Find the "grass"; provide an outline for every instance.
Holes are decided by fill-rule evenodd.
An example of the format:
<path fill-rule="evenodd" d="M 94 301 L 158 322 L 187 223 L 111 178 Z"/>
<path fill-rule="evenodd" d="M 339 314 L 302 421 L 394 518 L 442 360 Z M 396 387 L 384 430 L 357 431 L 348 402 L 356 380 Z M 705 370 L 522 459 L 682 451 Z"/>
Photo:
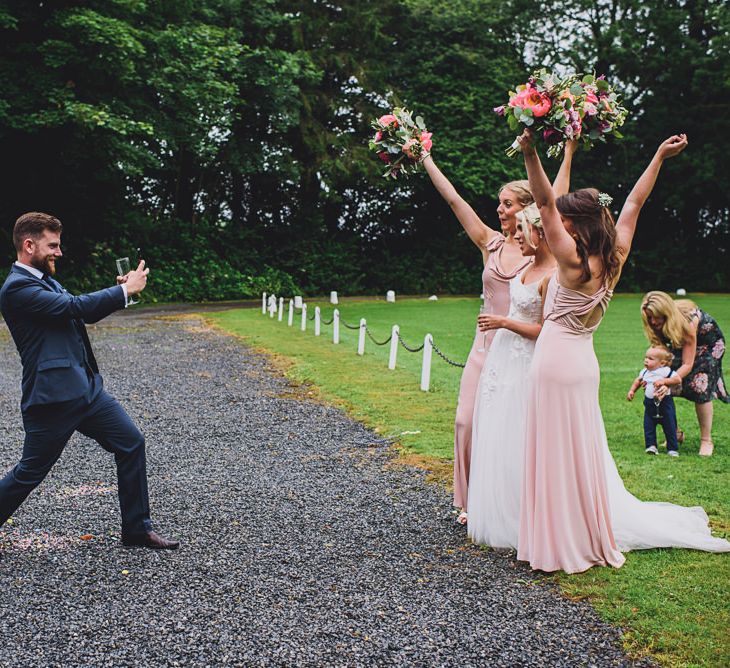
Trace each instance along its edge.
<path fill-rule="evenodd" d="M 401 444 L 408 459 L 426 464 L 448 485 L 453 448 L 453 420 L 461 370 L 450 366 L 434 355 L 430 392 L 419 390 L 421 356 L 399 348 L 397 370 L 387 370 L 389 346 L 377 347 L 367 338 L 365 356 L 356 356 L 357 332 L 341 327 L 341 345 L 331 344 L 332 326 L 322 326 L 322 337 L 313 336 L 313 323 L 307 322 L 307 332 L 300 332 L 298 315 L 293 328 L 268 317 L 258 309 L 228 311 L 207 315 L 210 322 L 287 361 L 287 375 L 316 389 L 321 397 L 345 408 L 352 416 Z M 606 620 L 624 629 L 625 648 L 634 656 L 651 655 L 665 666 L 730 666 L 730 557 L 685 550 L 650 550 L 630 553 L 623 569 L 595 568 L 581 575 L 553 575 L 568 596 L 588 599 Z M 643 453 L 642 410 L 641 396 L 629 404 L 624 396 L 642 364 L 645 345 L 639 312 L 640 296 L 617 295 L 594 339 L 602 371 L 600 397 L 610 446 L 628 490 L 643 499 L 704 506 L 718 535 L 730 536 L 730 407 L 715 402 L 715 455 L 708 459 L 698 457 L 699 433 L 692 403 L 677 399 L 678 419 L 687 436 L 679 458 L 649 457 Z M 426 332 L 431 332 L 438 347 L 453 359 L 464 362 L 471 344 L 478 300 L 466 298 L 448 298 L 433 302 L 422 299 L 401 300 L 394 304 L 370 300 L 345 300 L 339 307 L 343 320 L 355 325 L 362 316 L 379 342 L 387 338 L 392 324 L 397 323 L 407 344 L 420 345 Z M 722 295 L 694 295 L 695 300 L 718 320 L 724 331 L 730 335 L 730 297 Z M 318 303 L 326 320 L 331 317 L 332 307 L 324 302 L 311 302 L 310 314 Z"/>

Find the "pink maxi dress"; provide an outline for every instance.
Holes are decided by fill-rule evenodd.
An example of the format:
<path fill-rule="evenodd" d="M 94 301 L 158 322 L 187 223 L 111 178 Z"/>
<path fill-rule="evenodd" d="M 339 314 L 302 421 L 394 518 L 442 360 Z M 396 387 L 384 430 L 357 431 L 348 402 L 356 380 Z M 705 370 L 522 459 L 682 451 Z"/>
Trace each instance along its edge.
<path fill-rule="evenodd" d="M 467 509 L 468 501 L 468 485 L 470 469 L 474 404 L 481 373 L 489 348 L 497 330 L 490 330 L 486 333 L 480 332 L 477 325 L 474 341 L 462 374 L 455 421 L 454 458 L 454 506 Z M 506 238 L 501 234 L 497 234 L 486 247 L 489 254 L 482 276 L 484 300 L 490 314 L 507 315 L 510 304 L 510 291 L 509 282 L 531 262 L 533 258 L 528 258 L 511 272 L 507 272 L 503 269 L 501 259 L 502 251 Z"/>
<path fill-rule="evenodd" d="M 560 570 L 570 573 L 582 572 L 595 565 L 621 566 L 626 559 L 617 547 L 612 527 L 604 456 L 605 430 L 599 403 L 599 367 L 593 346 L 593 333 L 598 326 L 612 295 L 612 290 L 605 286 L 591 296 L 560 286 L 555 275 L 550 281 L 545 301 L 543 329 L 537 340 L 530 372 L 523 484 L 517 559 L 529 562 L 532 568 L 550 572 Z M 597 307 L 601 310 L 600 317 L 588 327 L 584 324 Z"/>
<path fill-rule="evenodd" d="M 523 483 L 518 544 L 518 559 L 528 561 L 532 568 L 547 571 L 582 572 L 595 565 L 621 566 L 625 559 L 622 552 L 639 549 L 664 548 L 684 548 L 730 554 L 730 541 L 712 535 L 707 514 L 700 506 L 685 507 L 669 503 L 642 501 L 626 490 L 608 446 L 598 395 L 600 374 L 591 336 L 600 323 L 613 292 L 605 286 L 590 296 L 561 286 L 553 275 L 545 300 L 545 320 L 536 344 L 528 379 L 530 389 L 528 397 Z"/>

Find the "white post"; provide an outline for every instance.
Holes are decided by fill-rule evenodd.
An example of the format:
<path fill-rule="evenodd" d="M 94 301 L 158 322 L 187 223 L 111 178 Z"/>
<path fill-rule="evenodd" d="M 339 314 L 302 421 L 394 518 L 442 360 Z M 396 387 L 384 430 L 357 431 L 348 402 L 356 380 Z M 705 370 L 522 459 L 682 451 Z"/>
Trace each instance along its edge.
<path fill-rule="evenodd" d="M 303 303 L 301 309 L 301 331 L 306 331 L 307 313 L 307 307 L 305 303 Z"/>
<path fill-rule="evenodd" d="M 366 330 L 366 320 L 361 317 L 360 322 L 359 335 L 357 353 L 359 355 L 364 355 L 365 338 Z"/>
<path fill-rule="evenodd" d="M 337 291 L 331 291 L 330 296 L 330 303 L 334 305 L 338 305 L 338 296 Z"/>
<path fill-rule="evenodd" d="M 293 326 L 294 307 L 294 303 L 292 299 L 289 300 L 288 319 L 288 325 L 289 327 Z"/>
<path fill-rule="evenodd" d="M 393 325 L 391 333 L 390 352 L 388 368 L 392 370 L 396 368 L 396 363 L 398 347 L 398 343 L 399 325 Z"/>
<path fill-rule="evenodd" d="M 273 318 L 275 314 L 277 309 L 276 300 L 276 296 L 272 294 L 269 298 L 269 312 L 270 318 Z"/>
<path fill-rule="evenodd" d="M 333 344 L 339 344 L 340 340 L 340 315 L 338 309 L 334 309 L 333 320 Z"/>
<path fill-rule="evenodd" d="M 321 309 L 317 306 L 315 309 L 315 317 L 314 324 L 315 330 L 314 332 L 315 336 L 320 336 L 321 330 Z"/>
<path fill-rule="evenodd" d="M 263 291 L 262 296 L 262 314 L 266 315 L 267 307 L 267 293 Z"/>
<path fill-rule="evenodd" d="M 284 303 L 283 297 L 279 297 L 278 312 L 278 320 L 280 323 L 283 319 L 283 301 Z"/>
<path fill-rule="evenodd" d="M 430 384 L 431 361 L 432 355 L 432 337 L 430 333 L 425 335 L 424 341 L 423 358 L 420 390 L 428 392 Z"/>

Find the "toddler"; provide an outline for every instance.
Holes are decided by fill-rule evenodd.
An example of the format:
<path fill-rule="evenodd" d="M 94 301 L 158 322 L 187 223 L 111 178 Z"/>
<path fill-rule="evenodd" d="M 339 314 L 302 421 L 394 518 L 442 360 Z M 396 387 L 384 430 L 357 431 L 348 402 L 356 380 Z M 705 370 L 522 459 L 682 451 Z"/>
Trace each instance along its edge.
<path fill-rule="evenodd" d="M 631 401 L 640 385 L 645 384 L 644 413 L 644 425 L 645 453 L 658 455 L 656 432 L 657 424 L 661 424 L 667 443 L 667 454 L 674 457 L 678 456 L 677 421 L 673 397 L 668 393 L 661 401 L 655 397 L 654 382 L 662 378 L 672 377 L 677 374 L 669 368 L 673 358 L 672 353 L 664 347 L 650 347 L 645 354 L 644 367 L 633 383 L 626 398 Z"/>

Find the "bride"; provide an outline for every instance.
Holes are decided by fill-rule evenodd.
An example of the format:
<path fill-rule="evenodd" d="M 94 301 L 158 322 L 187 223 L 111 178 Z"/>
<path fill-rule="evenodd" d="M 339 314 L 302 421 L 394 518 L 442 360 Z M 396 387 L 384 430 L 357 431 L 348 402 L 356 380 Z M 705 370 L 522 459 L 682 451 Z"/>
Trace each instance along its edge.
<path fill-rule="evenodd" d="M 523 470 L 524 422 L 526 414 L 527 376 L 537 336 L 541 330 L 543 302 L 546 285 L 557 265 L 544 238 L 539 211 L 532 203 L 517 214 L 519 222 L 515 237 L 524 256 L 534 256 L 534 262 L 510 281 L 510 309 L 507 316 L 479 315 L 479 326 L 482 331 L 497 329 L 484 367 L 481 374 L 475 404 L 473 431 L 472 462 L 469 482 L 468 513 L 468 532 L 473 541 L 499 548 L 516 548 L 519 528 L 521 489 Z"/>

